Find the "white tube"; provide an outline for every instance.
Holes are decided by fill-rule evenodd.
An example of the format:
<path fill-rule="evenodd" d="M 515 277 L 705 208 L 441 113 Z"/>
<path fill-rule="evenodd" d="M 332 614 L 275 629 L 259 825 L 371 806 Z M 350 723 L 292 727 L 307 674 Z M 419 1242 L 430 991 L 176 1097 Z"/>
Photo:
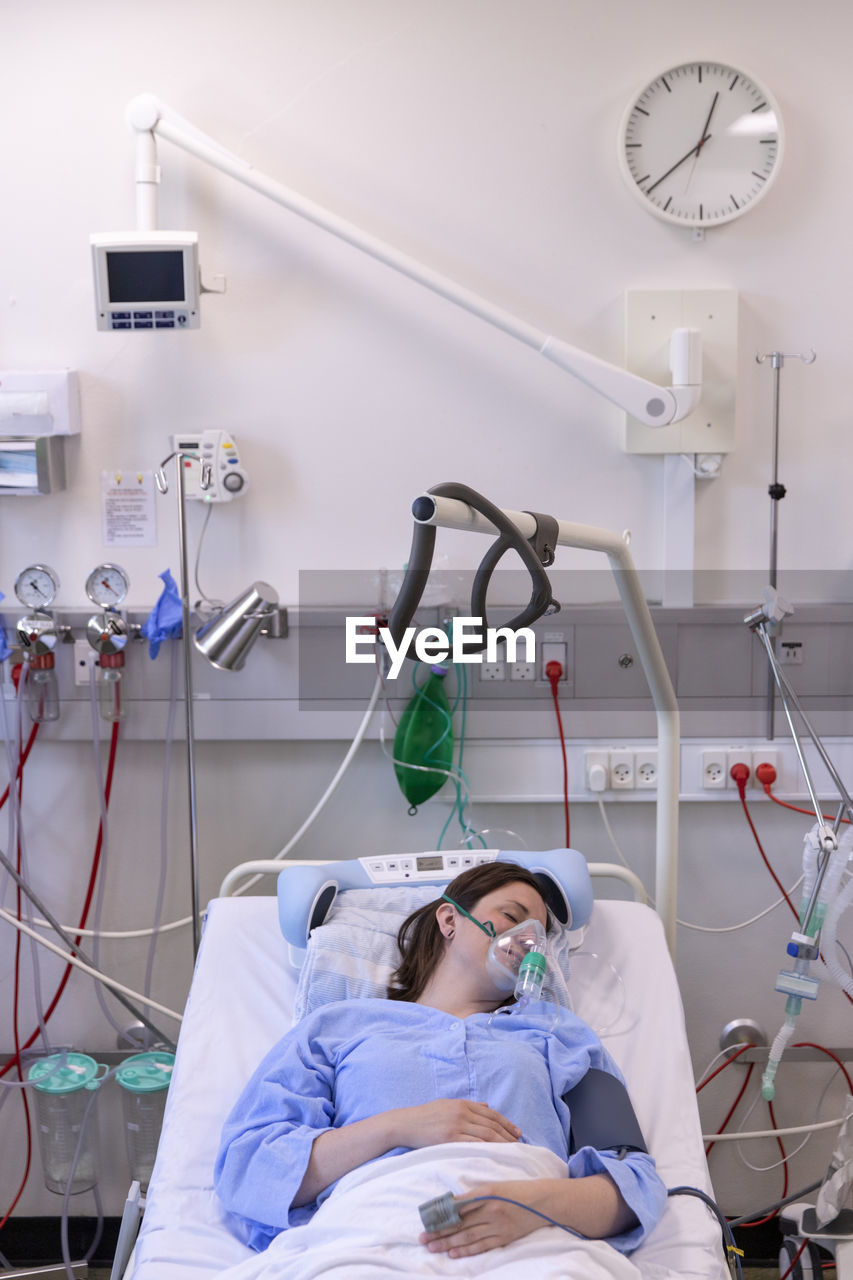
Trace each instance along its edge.
<path fill-rule="evenodd" d="M 853 998 L 853 977 L 843 969 L 837 958 L 837 929 L 840 918 L 853 901 L 853 878 L 851 878 L 829 906 L 822 932 L 822 949 L 825 965 L 832 979 L 849 995 Z"/>
<path fill-rule="evenodd" d="M 802 863 L 804 876 L 801 893 L 801 903 L 800 920 L 802 921 L 804 912 L 807 906 L 816 882 L 819 850 L 819 842 L 817 837 L 818 825 L 816 824 L 806 834 L 803 841 L 803 856 Z"/>
<path fill-rule="evenodd" d="M 344 758 L 326 790 L 311 812 L 296 832 L 289 840 L 272 861 L 277 862 L 283 861 L 313 823 L 336 790 L 360 746 L 370 722 L 382 687 L 381 677 L 377 676 L 369 702 L 355 736 Z M 244 893 L 260 879 L 260 875 L 256 875 L 251 879 L 233 891 L 233 897 Z"/>
<path fill-rule="evenodd" d="M 156 141 L 153 132 L 136 132 L 136 196 L 137 230 L 157 230 L 158 224 L 158 190 L 161 172 L 157 160 Z"/>
<path fill-rule="evenodd" d="M 770 1050 L 768 1061 L 763 1075 L 761 1088 L 763 1100 L 772 1101 L 775 1095 L 774 1081 L 777 1069 L 785 1049 L 795 1030 L 796 1020 L 793 1014 L 787 1014 L 784 1022 L 777 1033 Z"/>
<path fill-rule="evenodd" d="M 825 916 L 837 896 L 842 875 L 853 850 L 853 831 L 848 827 L 839 839 L 837 848 L 830 854 L 830 862 L 818 896 L 818 906 L 821 916 Z"/>
<path fill-rule="evenodd" d="M 670 952 L 674 959 L 676 941 L 680 719 L 677 699 L 626 538 L 608 530 L 561 520 L 558 524 L 558 545 L 602 552 L 607 555 L 655 706 L 658 732 L 658 767 L 655 892 L 656 908 L 661 918 Z M 419 522 L 493 535 L 498 531 L 489 520 L 462 501 L 428 494 L 434 506 L 432 515 Z M 503 513 L 527 539 L 535 533 L 536 521 L 529 513 L 504 509 Z"/>

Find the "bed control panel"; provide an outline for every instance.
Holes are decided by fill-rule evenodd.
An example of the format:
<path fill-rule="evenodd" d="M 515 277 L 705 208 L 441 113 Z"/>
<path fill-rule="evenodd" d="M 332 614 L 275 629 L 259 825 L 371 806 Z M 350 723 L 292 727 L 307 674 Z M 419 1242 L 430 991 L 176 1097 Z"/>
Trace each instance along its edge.
<path fill-rule="evenodd" d="M 377 885 L 387 885 L 405 883 L 433 883 L 437 880 L 452 879 L 467 869 L 497 860 L 498 850 L 481 850 L 476 852 L 466 851 L 398 855 L 388 855 L 360 858 L 359 861 L 367 874 L 369 883 Z"/>

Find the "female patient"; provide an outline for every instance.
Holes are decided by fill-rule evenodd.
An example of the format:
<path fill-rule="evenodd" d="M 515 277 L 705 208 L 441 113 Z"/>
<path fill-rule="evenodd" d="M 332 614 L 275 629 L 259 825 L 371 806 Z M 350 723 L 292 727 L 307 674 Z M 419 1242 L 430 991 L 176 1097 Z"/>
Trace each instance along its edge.
<path fill-rule="evenodd" d="M 667 1196 L 650 1156 L 640 1152 L 597 1151 L 588 1146 L 569 1156 L 569 1109 L 561 1098 L 592 1068 L 619 1073 L 587 1024 L 562 1008 L 554 1021 L 518 1007 L 492 1017 L 508 997 L 495 986 L 486 964 L 491 937 L 528 918 L 547 926 L 547 910 L 534 876 L 515 864 L 494 861 L 464 872 L 449 885 L 445 895 L 411 915 L 399 932 L 401 960 L 385 999 L 345 1000 L 321 1006 L 290 1031 L 262 1061 L 224 1126 L 214 1183 L 236 1233 L 254 1249 L 264 1249 L 281 1230 L 306 1223 L 344 1175 L 372 1160 L 438 1144 L 466 1142 L 531 1144 L 554 1153 L 567 1164 L 569 1177 L 512 1179 L 466 1189 L 465 1196 L 496 1195 L 520 1202 L 584 1236 L 605 1239 L 623 1253 L 635 1249 L 662 1214 Z M 462 1224 L 419 1237 L 426 1249 L 461 1258 L 502 1246 L 544 1226 L 542 1218 L 522 1207 L 488 1199 L 460 1206 Z"/>

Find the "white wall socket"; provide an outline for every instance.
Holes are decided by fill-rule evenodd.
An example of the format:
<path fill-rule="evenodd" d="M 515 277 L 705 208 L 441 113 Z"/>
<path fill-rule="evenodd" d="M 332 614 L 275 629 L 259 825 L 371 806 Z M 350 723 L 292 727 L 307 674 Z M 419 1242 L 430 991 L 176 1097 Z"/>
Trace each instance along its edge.
<path fill-rule="evenodd" d="M 609 767 L 609 752 L 605 750 L 586 750 L 584 756 L 586 789 L 598 793 L 608 789 L 610 784 Z"/>
<path fill-rule="evenodd" d="M 636 789 L 656 789 L 658 782 L 658 773 L 657 754 L 656 750 L 651 749 L 634 752 L 634 784 Z"/>
<path fill-rule="evenodd" d="M 612 790 L 622 790 L 634 789 L 635 779 L 634 752 L 625 750 L 612 750 L 609 754 L 610 784 Z"/>
<path fill-rule="evenodd" d="M 710 790 L 725 789 L 727 780 L 727 752 L 725 748 L 718 749 L 707 749 L 702 752 L 702 765 L 701 784 L 703 789 Z"/>
<path fill-rule="evenodd" d="M 506 662 L 501 661 L 495 662 L 487 662 L 483 661 L 480 665 L 479 678 L 481 682 L 487 682 L 502 681 L 506 679 L 506 672 L 507 666 Z"/>

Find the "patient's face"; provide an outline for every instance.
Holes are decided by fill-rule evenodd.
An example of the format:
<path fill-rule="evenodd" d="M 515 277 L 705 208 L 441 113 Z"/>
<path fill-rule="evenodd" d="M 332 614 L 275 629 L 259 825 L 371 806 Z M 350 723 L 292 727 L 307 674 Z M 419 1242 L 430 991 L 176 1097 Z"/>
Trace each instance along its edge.
<path fill-rule="evenodd" d="M 472 913 L 481 922 L 491 921 L 496 935 L 500 934 L 526 919 L 537 919 L 547 930 L 547 914 L 544 902 L 538 892 L 524 882 L 514 882 L 491 892 L 478 901 Z M 488 950 L 489 940 L 482 934 Z"/>

